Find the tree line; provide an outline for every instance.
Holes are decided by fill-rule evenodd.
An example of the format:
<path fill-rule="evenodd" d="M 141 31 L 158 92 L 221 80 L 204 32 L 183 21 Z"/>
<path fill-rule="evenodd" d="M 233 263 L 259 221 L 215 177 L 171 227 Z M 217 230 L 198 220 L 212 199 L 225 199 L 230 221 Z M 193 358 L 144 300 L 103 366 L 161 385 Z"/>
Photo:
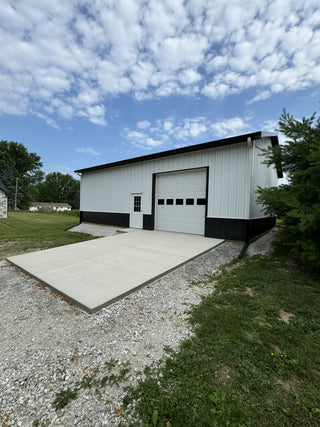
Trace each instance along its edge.
<path fill-rule="evenodd" d="M 0 140 L 0 179 L 6 187 L 8 191 L 9 209 L 28 209 L 32 202 L 50 202 L 69 203 L 73 209 L 79 209 L 80 197 L 80 182 L 68 174 L 64 174 L 60 172 L 54 172 L 46 174 L 41 170 L 43 165 L 40 157 L 36 153 L 28 152 L 25 146 L 21 143 L 10 141 Z"/>

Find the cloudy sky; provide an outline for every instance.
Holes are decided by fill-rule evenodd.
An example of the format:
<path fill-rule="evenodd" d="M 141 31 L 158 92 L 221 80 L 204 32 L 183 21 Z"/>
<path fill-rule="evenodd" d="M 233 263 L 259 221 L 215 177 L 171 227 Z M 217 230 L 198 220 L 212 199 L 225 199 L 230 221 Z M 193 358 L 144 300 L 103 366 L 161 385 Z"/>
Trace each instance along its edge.
<path fill-rule="evenodd" d="M 320 0 L 67 0 L 0 0 L 0 138 L 21 142 L 31 151 L 41 156 L 45 172 L 56 171 L 71 173 L 76 169 L 259 130 L 274 131 L 283 108 L 298 118 L 319 111 L 320 89 Z"/>

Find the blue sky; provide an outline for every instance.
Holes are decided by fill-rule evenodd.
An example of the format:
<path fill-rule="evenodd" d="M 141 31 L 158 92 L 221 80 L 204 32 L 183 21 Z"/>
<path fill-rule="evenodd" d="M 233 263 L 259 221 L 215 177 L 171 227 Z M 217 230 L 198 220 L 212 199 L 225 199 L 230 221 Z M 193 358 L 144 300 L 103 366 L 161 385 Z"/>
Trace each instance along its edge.
<path fill-rule="evenodd" d="M 283 108 L 298 118 L 319 112 L 320 90 L 320 0 L 125 0 L 57 0 L 53 1 L 25 0 L 2 0 L 0 4 L 0 139 L 22 142 L 29 150 L 41 156 L 44 172 L 59 171 L 72 174 L 73 170 L 259 130 L 274 131 Z"/>

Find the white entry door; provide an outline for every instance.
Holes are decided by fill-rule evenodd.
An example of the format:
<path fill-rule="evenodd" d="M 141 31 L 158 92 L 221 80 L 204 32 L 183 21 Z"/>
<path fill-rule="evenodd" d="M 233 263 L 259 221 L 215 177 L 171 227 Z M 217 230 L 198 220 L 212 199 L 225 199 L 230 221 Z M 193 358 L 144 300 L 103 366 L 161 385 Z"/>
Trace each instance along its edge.
<path fill-rule="evenodd" d="M 142 201 L 142 194 L 132 194 L 131 197 L 131 202 L 130 223 L 130 227 L 133 228 L 137 228 L 142 229 L 143 227 L 143 222 Z"/>

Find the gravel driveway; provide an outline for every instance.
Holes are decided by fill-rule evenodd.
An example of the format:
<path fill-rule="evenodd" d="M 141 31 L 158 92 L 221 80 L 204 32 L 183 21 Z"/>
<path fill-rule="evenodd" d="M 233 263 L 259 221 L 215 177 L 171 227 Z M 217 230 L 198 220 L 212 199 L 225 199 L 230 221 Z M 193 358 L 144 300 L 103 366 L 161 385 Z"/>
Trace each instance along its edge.
<path fill-rule="evenodd" d="M 226 242 L 147 286 L 93 315 L 89 315 L 68 303 L 5 261 L 0 261 L 0 297 L 1 315 L 0 334 L 1 338 L 0 353 L 0 418 L 3 427 L 8 426 L 52 425 L 59 426 L 99 426 L 120 425 L 122 416 L 120 408 L 124 394 L 123 386 L 133 385 L 141 378 L 144 367 L 161 358 L 165 354 L 164 347 L 169 346 L 177 350 L 180 343 L 192 333 L 187 320 L 189 308 L 200 302 L 202 297 L 213 291 L 213 285 L 196 284 L 192 281 L 214 272 L 239 254 L 242 246 L 236 243 Z M 68 388 L 72 389 L 83 382 L 76 399 L 71 401 L 64 409 L 56 410 L 53 403 L 57 392 Z M 90 387 L 91 379 L 110 378 L 103 388 Z M 117 380 L 126 370 L 126 378 Z"/>

